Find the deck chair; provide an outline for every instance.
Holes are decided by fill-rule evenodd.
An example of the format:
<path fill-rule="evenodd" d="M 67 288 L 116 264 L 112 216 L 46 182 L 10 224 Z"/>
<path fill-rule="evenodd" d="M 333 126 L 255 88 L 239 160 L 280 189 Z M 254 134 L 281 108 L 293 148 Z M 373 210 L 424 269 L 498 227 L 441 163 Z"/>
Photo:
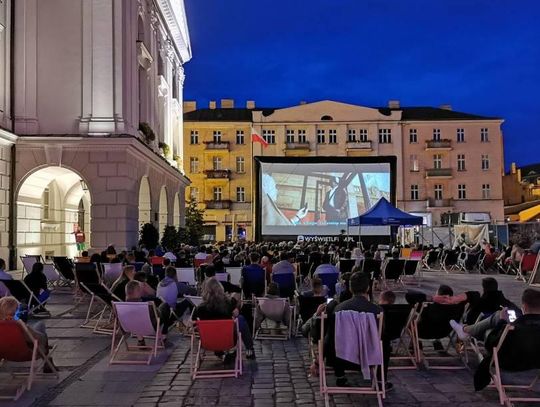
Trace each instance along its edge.
<path fill-rule="evenodd" d="M 392 304 L 390 305 L 381 305 L 384 315 L 384 319 L 382 335 L 386 340 L 399 342 L 394 348 L 393 355 L 389 361 L 404 361 L 410 363 L 407 365 L 400 365 L 389 366 L 390 370 L 417 369 L 417 364 L 415 354 L 411 352 L 410 348 L 414 343 L 414 332 L 412 324 L 415 313 L 415 308 L 409 304 Z"/>
<path fill-rule="evenodd" d="M 409 258 L 409 260 L 416 260 L 421 261 L 424 256 L 424 252 L 421 250 L 413 250 L 410 255 Z"/>
<path fill-rule="evenodd" d="M 370 274 L 372 275 L 374 280 L 378 280 L 379 279 L 381 275 L 381 270 L 382 262 L 383 261 L 370 258 L 367 258 L 363 260 L 362 271 L 365 273 Z"/>
<path fill-rule="evenodd" d="M 23 256 L 19 256 L 20 259 L 23 265 L 23 273 L 29 274 L 30 273 L 32 269 L 34 264 L 40 261 L 41 257 L 40 255 L 25 255 Z"/>
<path fill-rule="evenodd" d="M 122 263 L 102 263 L 103 271 L 103 279 L 105 284 L 110 286 L 121 276 L 123 271 L 123 267 Z"/>
<path fill-rule="evenodd" d="M 351 272 L 354 266 L 355 266 L 356 260 L 354 259 L 340 259 L 339 262 L 339 272 L 342 273 Z"/>
<path fill-rule="evenodd" d="M 29 315 L 33 313 L 36 309 L 41 307 L 45 305 L 47 300 L 41 302 L 37 297 L 24 282 L 23 280 L 1 280 L 10 292 L 12 296 L 16 298 L 19 302 L 27 304 L 28 308 Z"/>
<path fill-rule="evenodd" d="M 237 321 L 232 319 L 227 319 L 223 320 L 198 320 L 194 322 L 195 328 L 191 336 L 191 375 L 193 380 L 201 378 L 212 378 L 237 377 L 242 374 L 242 340 Z M 236 347 L 236 355 L 233 369 L 201 369 L 203 362 L 206 357 L 206 351 L 214 353 L 230 351 Z M 217 363 L 224 363 L 220 359 Z"/>
<path fill-rule="evenodd" d="M 325 321 L 327 318 L 326 314 L 321 314 L 321 333 L 318 345 L 318 354 L 319 376 L 320 390 L 325 399 L 325 405 L 329 407 L 329 394 L 356 394 L 375 395 L 377 398 L 378 406 L 383 407 L 383 398 L 385 397 L 384 382 L 384 377 L 382 377 L 382 388 L 379 384 L 377 377 L 377 372 L 379 368 L 384 373 L 383 360 L 379 365 L 370 366 L 370 370 L 371 382 L 369 386 L 353 387 L 333 387 L 328 385 L 326 377 L 326 361 L 324 345 L 325 331 Z M 383 314 L 377 315 L 377 326 L 380 339 L 381 337 L 383 322 Z M 383 350 L 382 340 L 379 341 L 381 355 Z"/>
<path fill-rule="evenodd" d="M 424 267 L 428 270 L 434 270 L 436 265 L 439 260 L 439 252 L 435 250 L 429 250 L 423 258 L 422 262 Z"/>
<path fill-rule="evenodd" d="M 458 253 L 454 250 L 445 250 L 442 260 L 441 265 L 442 263 L 442 269 L 447 273 L 459 269 L 458 264 Z"/>
<path fill-rule="evenodd" d="M 164 347 L 163 339 L 160 332 L 161 328 L 159 316 L 154 302 L 118 302 L 112 301 L 115 316 L 110 357 L 109 364 L 144 364 L 149 365 L 153 358 L 157 356 L 158 349 Z M 140 345 L 133 345 L 128 342 L 134 338 L 150 338 L 153 342 L 152 346 Z M 146 359 L 136 358 L 124 358 L 120 359 L 119 356 L 142 356 L 146 356 Z M 120 350 L 123 344 L 125 347 L 125 351 Z"/>
<path fill-rule="evenodd" d="M 402 248 L 400 251 L 400 258 L 405 259 L 409 259 L 413 251 L 412 248 Z"/>
<path fill-rule="evenodd" d="M 400 283 L 402 276 L 404 272 L 405 260 L 401 259 L 389 259 L 386 263 L 382 274 L 383 278 L 383 286 L 388 288 L 388 282 L 393 281 L 396 285 Z"/>
<path fill-rule="evenodd" d="M 321 273 L 317 275 L 321 280 L 323 285 L 326 285 L 328 288 L 328 293 L 329 297 L 334 297 L 336 293 L 335 287 L 339 279 L 339 273 Z"/>
<path fill-rule="evenodd" d="M 531 391 L 540 378 L 540 347 L 537 346 L 540 341 L 540 330 L 538 325 L 518 326 L 507 324 L 498 343 L 493 350 L 493 355 L 490 367 L 490 372 L 493 383 L 499 394 L 499 400 L 501 405 L 512 406 L 512 402 L 534 402 L 534 404 L 540 404 L 540 396 L 534 397 L 512 396 L 507 393 L 514 389 L 526 390 Z M 503 385 L 501 372 L 524 372 L 522 371 L 535 370 L 537 374 L 532 382 L 527 385 Z"/>
<path fill-rule="evenodd" d="M 221 273 L 216 273 L 215 276 L 216 280 L 217 280 L 221 282 L 228 282 L 229 280 L 229 274 L 225 272 Z"/>
<path fill-rule="evenodd" d="M 467 352 L 460 353 L 456 346 L 454 333 L 449 323 L 450 320 L 460 321 L 463 317 L 465 306 L 461 304 L 450 305 L 424 302 L 421 305 L 413 320 L 415 351 L 418 364 L 423 363 L 426 368 L 435 369 L 460 369 L 467 368 Z M 428 352 L 425 346 L 421 346 L 420 341 L 433 343 L 435 340 L 439 340 L 448 338 L 448 343 L 445 349 L 445 355 L 438 354 L 435 352 Z M 430 365 L 430 361 L 445 360 L 454 360 L 459 358 L 459 363 L 450 365 Z M 453 344 L 457 355 L 451 356 L 448 352 Z"/>
<path fill-rule="evenodd" d="M 466 269 L 466 264 L 468 256 L 468 253 L 465 251 L 460 251 L 458 254 L 457 264 L 458 270 L 465 272 L 466 272 L 467 268 Z"/>
<path fill-rule="evenodd" d="M 292 308 L 286 298 L 274 298 L 256 297 L 254 302 L 253 325 L 254 339 L 269 339 L 286 340 L 290 338 L 293 324 Z M 283 320 L 287 312 L 289 316 L 288 326 L 283 326 Z M 274 327 L 267 326 L 262 325 L 266 322 L 272 321 L 277 325 Z M 261 322 L 257 321 L 262 318 Z"/>
<path fill-rule="evenodd" d="M 80 305 L 87 298 L 92 299 L 92 293 L 88 291 L 87 286 L 94 285 L 100 285 L 102 282 L 101 276 L 95 263 L 75 263 L 75 278 L 76 292 L 75 296 L 76 300 L 76 306 Z M 88 320 L 91 311 L 92 303 L 90 303 L 87 310 L 86 321 Z"/>
<path fill-rule="evenodd" d="M 9 320 L 0 321 L 0 366 L 4 361 L 15 362 L 30 362 L 29 373 L 15 374 L 15 376 L 20 376 L 27 377 L 26 383 L 18 387 L 14 395 L 4 396 L 0 396 L 0 401 L 1 399 L 17 401 L 25 390 L 30 390 L 35 379 L 40 379 L 53 377 L 58 378 L 57 369 L 52 363 L 49 355 L 45 355 L 39 347 L 37 339 L 32 336 L 25 324 L 17 321 Z M 38 359 L 42 359 L 44 364 L 48 364 L 53 373 L 48 374 L 39 373 L 38 364 Z"/>
<path fill-rule="evenodd" d="M 66 285 L 70 285 L 75 280 L 74 269 L 74 264 L 70 259 L 65 256 L 53 256 L 53 262 L 57 271 L 58 271 L 61 277 Z"/>
<path fill-rule="evenodd" d="M 240 286 L 242 273 L 241 272 L 242 268 L 240 267 L 226 267 L 225 270 L 230 276 L 230 283 L 235 285 Z"/>
<path fill-rule="evenodd" d="M 319 297 L 298 295 L 296 298 L 298 306 L 297 307 L 297 316 L 298 314 L 297 323 L 297 329 L 299 330 L 302 324 L 306 323 L 315 313 L 320 305 L 326 303 L 326 297 Z"/>
<path fill-rule="evenodd" d="M 196 286 L 197 282 L 195 276 L 195 272 L 194 268 L 190 267 L 188 268 L 177 268 L 176 267 L 178 283 L 179 282 L 185 283 L 191 286 Z"/>
<path fill-rule="evenodd" d="M 247 302 L 251 301 L 253 296 L 258 297 L 262 297 L 266 290 L 266 285 L 267 281 L 266 276 L 266 271 L 261 268 L 260 270 L 246 269 L 242 269 L 242 282 L 241 286 L 242 292 L 242 298 Z"/>
<path fill-rule="evenodd" d="M 419 286 L 422 276 L 422 269 L 420 266 L 422 260 L 412 260 L 410 259 L 405 261 L 403 273 L 401 281 L 405 283 L 406 279 L 416 280 Z"/>
<path fill-rule="evenodd" d="M 110 335 L 113 331 L 111 326 L 113 321 L 112 301 L 122 301 L 112 293 L 107 286 L 102 283 L 98 284 L 86 283 L 80 283 L 81 285 L 91 297 L 85 321 L 79 327 L 84 328 L 92 329 L 93 333 Z M 95 305 L 97 305 L 97 310 L 93 310 Z"/>
<path fill-rule="evenodd" d="M 287 298 L 292 299 L 296 291 L 296 280 L 295 275 L 291 273 L 285 274 L 272 274 L 272 281 L 278 284 L 279 288 L 280 298 Z"/>
<path fill-rule="evenodd" d="M 517 275 L 516 279 L 519 279 L 525 282 L 527 281 L 526 277 L 527 273 L 531 272 L 535 269 L 537 257 L 538 255 L 534 253 L 530 252 L 525 252 L 522 257 L 517 270 Z"/>

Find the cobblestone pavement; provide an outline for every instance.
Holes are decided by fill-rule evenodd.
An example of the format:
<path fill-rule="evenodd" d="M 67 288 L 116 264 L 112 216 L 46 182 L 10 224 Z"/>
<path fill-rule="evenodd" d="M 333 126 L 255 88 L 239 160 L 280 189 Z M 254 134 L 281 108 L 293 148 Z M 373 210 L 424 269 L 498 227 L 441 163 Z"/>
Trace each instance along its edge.
<path fill-rule="evenodd" d="M 49 307 L 54 317 L 45 321 L 52 343 L 58 345 L 53 359 L 62 370 L 59 381 L 39 382 L 16 403 L 0 402 L 0 406 L 141 406 L 231 406 L 276 407 L 312 405 L 321 406 L 325 403 L 319 392 L 318 378 L 308 377 L 308 368 L 311 362 L 306 341 L 303 337 L 287 341 L 256 341 L 256 361 L 245 361 L 243 376 L 237 379 L 202 379 L 192 382 L 189 373 L 189 339 L 176 334 L 170 336 L 171 344 L 161 356 L 149 366 L 108 366 L 110 336 L 92 335 L 91 330 L 78 328 L 83 319 L 84 306 L 74 311 L 72 295 L 68 290 L 62 289 L 53 294 L 54 301 Z M 392 370 L 388 379 L 395 385 L 383 403 L 388 406 L 438 406 L 499 406 L 495 389 L 489 389 L 476 393 L 473 389 L 471 370 Z M 431 293 L 440 282 L 448 283 L 458 292 L 480 288 L 480 275 L 448 275 L 441 273 L 426 273 L 420 289 Z M 330 397 L 330 404 L 338 406 L 377 406 L 375 397 L 338 395 Z M 517 302 L 524 286 L 509 277 L 503 276 L 498 279 L 505 292 L 513 300 Z M 14 366 L 8 364 L 0 369 L 0 387 L 4 393 L 6 383 L 13 383 L 8 373 Z"/>

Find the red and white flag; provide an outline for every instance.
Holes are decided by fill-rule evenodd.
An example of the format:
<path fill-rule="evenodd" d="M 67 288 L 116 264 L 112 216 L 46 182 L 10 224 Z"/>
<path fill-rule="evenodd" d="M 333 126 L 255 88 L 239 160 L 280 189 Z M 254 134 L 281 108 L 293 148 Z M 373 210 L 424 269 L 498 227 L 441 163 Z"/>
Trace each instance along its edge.
<path fill-rule="evenodd" d="M 260 143 L 265 149 L 268 145 L 268 142 L 260 135 L 256 132 L 256 131 L 252 126 L 251 131 L 251 138 L 253 143 L 257 142 Z"/>

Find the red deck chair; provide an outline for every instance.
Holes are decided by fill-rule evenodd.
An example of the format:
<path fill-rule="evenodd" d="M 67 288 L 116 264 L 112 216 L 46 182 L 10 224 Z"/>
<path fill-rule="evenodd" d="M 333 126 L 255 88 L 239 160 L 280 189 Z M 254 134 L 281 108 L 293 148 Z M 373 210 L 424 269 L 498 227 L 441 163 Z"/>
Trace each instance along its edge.
<path fill-rule="evenodd" d="M 528 272 L 532 272 L 535 268 L 537 258 L 537 254 L 531 252 L 527 252 L 523 254 L 521 259 L 517 273 L 517 279 L 521 279 L 522 281 L 526 282 L 526 276 Z"/>
<path fill-rule="evenodd" d="M 237 322 L 232 319 L 224 320 L 196 320 L 195 327 L 198 334 L 198 338 L 195 332 L 192 333 L 191 342 L 191 374 L 193 379 L 204 378 L 237 377 L 242 374 L 242 339 L 239 331 Z M 206 351 L 213 352 L 226 352 L 236 347 L 236 357 L 233 369 L 226 369 L 200 370 Z M 195 355 L 195 340 L 198 339 L 197 350 Z"/>
<path fill-rule="evenodd" d="M 15 394 L 11 396 L 0 396 L 0 399 L 17 400 L 23 393 L 25 389 L 30 390 L 33 382 L 35 378 L 41 378 L 53 376 L 58 379 L 57 370 L 50 360 L 49 356 L 44 354 L 38 347 L 38 340 L 33 337 L 25 325 L 21 322 L 10 320 L 0 321 L 0 365 L 3 361 L 18 362 L 31 362 L 28 373 L 14 374 L 14 376 L 18 376 L 27 377 L 27 383 L 18 387 Z M 37 359 L 41 359 L 50 366 L 54 373 L 41 374 L 37 372 Z"/>

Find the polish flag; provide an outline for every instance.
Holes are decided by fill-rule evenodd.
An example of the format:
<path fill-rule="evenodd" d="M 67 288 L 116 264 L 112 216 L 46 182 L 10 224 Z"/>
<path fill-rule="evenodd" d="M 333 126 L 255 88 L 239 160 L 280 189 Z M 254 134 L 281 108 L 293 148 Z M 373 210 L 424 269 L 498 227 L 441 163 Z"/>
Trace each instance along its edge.
<path fill-rule="evenodd" d="M 268 142 L 260 135 L 256 132 L 254 128 L 251 128 L 251 135 L 252 141 L 253 143 L 257 142 L 260 143 L 265 149 L 268 145 Z"/>

